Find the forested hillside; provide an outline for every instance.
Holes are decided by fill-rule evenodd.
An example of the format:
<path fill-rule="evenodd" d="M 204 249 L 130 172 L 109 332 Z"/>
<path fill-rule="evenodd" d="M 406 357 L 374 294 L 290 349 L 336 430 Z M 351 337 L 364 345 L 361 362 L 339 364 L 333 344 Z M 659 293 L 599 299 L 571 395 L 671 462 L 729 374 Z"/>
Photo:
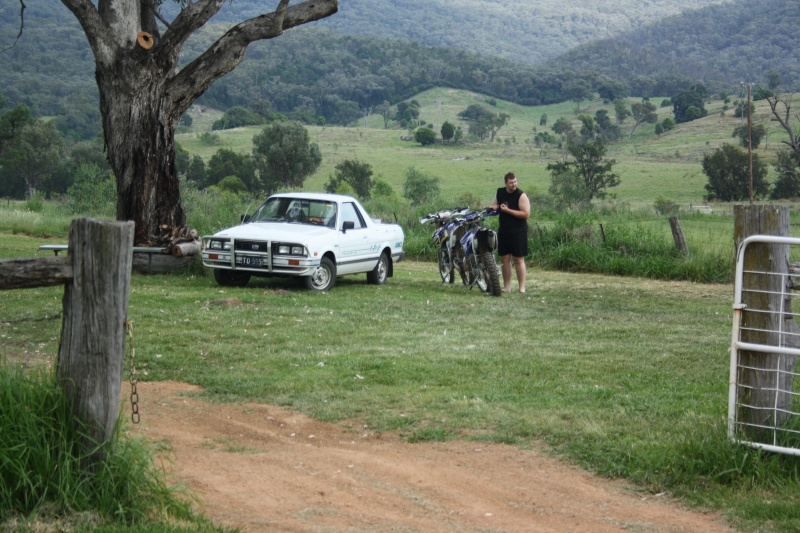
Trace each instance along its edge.
<path fill-rule="evenodd" d="M 317 24 L 344 34 L 375 36 L 396 39 L 408 39 L 427 46 L 450 46 L 483 54 L 501 57 L 517 62 L 535 64 L 556 56 L 580 44 L 620 34 L 665 17 L 701 7 L 726 3 L 731 0 L 449 0 L 341 0 L 339 13 Z M 220 14 L 219 20 L 234 20 L 233 13 L 254 16 L 260 12 L 262 0 L 235 0 L 232 5 L 234 9 Z"/>
<path fill-rule="evenodd" d="M 731 4 L 710 7 L 687 14 L 670 17 L 626 34 L 582 45 L 549 62 L 551 68 L 564 68 L 576 70 L 591 69 L 635 87 L 647 86 L 649 78 L 659 77 L 670 71 L 712 85 L 742 82 L 763 83 L 768 72 L 773 69 L 781 73 L 785 87 L 797 87 L 800 82 L 800 47 L 796 46 L 800 26 L 800 3 L 796 0 L 737 0 Z"/>
<path fill-rule="evenodd" d="M 634 96 L 670 96 L 701 80 L 713 91 L 738 88 L 738 81 L 762 82 L 764 73 L 774 68 L 783 74 L 786 86 L 797 80 L 800 60 L 792 31 L 800 26 L 800 4 L 795 0 L 717 1 L 691 2 L 695 5 L 717 4 L 686 15 L 677 15 L 619 37 L 584 45 L 541 66 L 496 57 L 512 55 L 504 47 L 511 44 L 530 61 L 559 52 L 561 47 L 615 28 L 638 26 L 662 13 L 675 12 L 690 5 L 684 1 L 602 2 L 595 0 L 528 2 L 509 0 L 482 2 L 469 0 L 387 1 L 341 0 L 341 12 L 314 26 L 294 29 L 278 39 L 252 44 L 242 65 L 212 86 L 199 103 L 223 109 L 239 105 L 261 113 L 267 110 L 307 121 L 348 124 L 385 102 L 394 104 L 434 85 L 459 88 L 526 105 L 585 99 L 619 80 L 627 84 L 627 94 Z M 75 138 L 90 138 L 98 132 L 99 122 L 93 60 L 85 38 L 74 18 L 58 0 L 37 0 L 27 4 L 24 33 L 15 46 L 0 53 L 0 92 L 8 104 L 25 103 L 36 116 L 57 116 L 59 130 Z M 255 14 L 260 3 L 253 0 L 235 0 L 191 40 L 183 54 L 187 61 L 229 27 L 225 18 L 238 20 Z M 0 4 L 0 50 L 12 45 L 19 30 L 19 3 L 11 1 Z M 423 43 L 456 43 L 483 53 L 470 52 L 458 47 L 434 47 Z"/>

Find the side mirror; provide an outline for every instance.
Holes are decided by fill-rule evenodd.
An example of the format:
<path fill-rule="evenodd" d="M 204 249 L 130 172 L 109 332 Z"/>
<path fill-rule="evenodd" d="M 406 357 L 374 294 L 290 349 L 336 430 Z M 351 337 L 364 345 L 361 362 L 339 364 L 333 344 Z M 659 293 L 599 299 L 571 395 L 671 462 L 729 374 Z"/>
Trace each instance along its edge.
<path fill-rule="evenodd" d="M 243 214 L 242 216 L 241 214 L 241 221 L 242 223 L 246 223 L 250 220 L 251 216 L 247 214 Z"/>
<path fill-rule="evenodd" d="M 342 227 L 342 231 L 345 232 L 349 229 L 354 229 L 355 225 L 355 221 L 344 221 Z"/>

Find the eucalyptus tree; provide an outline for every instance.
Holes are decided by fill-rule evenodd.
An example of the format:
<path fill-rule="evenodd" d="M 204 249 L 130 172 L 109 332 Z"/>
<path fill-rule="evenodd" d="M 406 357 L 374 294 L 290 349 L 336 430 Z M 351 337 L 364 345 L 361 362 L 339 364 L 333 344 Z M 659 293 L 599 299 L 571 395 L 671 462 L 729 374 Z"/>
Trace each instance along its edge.
<path fill-rule="evenodd" d="M 288 0 L 278 0 L 275 9 L 233 25 L 193 60 L 184 65 L 180 64 L 181 54 L 188 39 L 227 4 L 226 0 L 175 1 L 180 8 L 170 21 L 160 12 L 161 0 L 60 0 L 77 18 L 86 36 L 95 60 L 95 76 L 100 95 L 100 108 L 108 159 L 116 177 L 118 194 L 116 216 L 120 220 L 133 220 L 135 224 L 135 244 L 153 242 L 160 226 L 181 227 L 185 225 L 185 214 L 181 205 L 175 157 L 175 127 L 194 101 L 205 92 L 213 82 L 234 69 L 242 60 L 250 42 L 278 37 L 288 29 L 329 16 L 338 10 L 337 0 L 308 0 L 291 5 Z"/>

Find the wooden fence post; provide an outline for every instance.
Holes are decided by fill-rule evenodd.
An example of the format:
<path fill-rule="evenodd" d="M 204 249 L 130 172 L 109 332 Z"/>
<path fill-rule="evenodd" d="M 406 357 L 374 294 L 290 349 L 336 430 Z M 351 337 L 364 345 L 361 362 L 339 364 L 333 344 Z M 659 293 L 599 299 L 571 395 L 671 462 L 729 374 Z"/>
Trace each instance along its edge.
<path fill-rule="evenodd" d="M 669 221 L 671 228 L 672 233 L 676 248 L 680 253 L 684 255 L 688 255 L 689 253 L 681 227 L 678 217 L 669 217 Z"/>
<path fill-rule="evenodd" d="M 133 222 L 113 222 L 88 219 L 75 219 L 69 228 L 69 256 L 72 261 L 73 279 L 66 284 L 63 302 L 63 323 L 58 357 L 57 380 L 71 401 L 74 416 L 87 426 L 89 440 L 85 444 L 92 447 L 106 443 L 113 435 L 119 412 L 125 341 L 125 332 L 130 284 L 134 226 Z"/>
<path fill-rule="evenodd" d="M 745 342 L 778 346 L 785 345 L 798 347 L 796 339 L 800 329 L 791 317 L 791 298 L 786 298 L 784 303 L 780 294 L 788 293 L 789 246 L 782 244 L 754 243 L 747 247 L 744 264 L 742 303 L 748 307 L 742 313 L 741 340 Z M 792 391 L 792 372 L 796 361 L 795 357 L 746 351 L 740 351 L 738 383 L 739 420 L 746 423 L 763 426 L 779 425 L 787 420 L 788 415 L 784 413 L 776 415 L 776 420 L 771 416 L 782 409 L 790 410 L 792 398 L 789 393 L 779 391 Z M 745 238 L 752 235 L 789 236 L 789 210 L 788 206 L 766 205 L 735 205 L 734 210 L 734 231 L 736 250 Z M 770 310 L 771 312 L 752 312 L 747 310 Z M 758 274 L 769 271 L 770 275 Z"/>

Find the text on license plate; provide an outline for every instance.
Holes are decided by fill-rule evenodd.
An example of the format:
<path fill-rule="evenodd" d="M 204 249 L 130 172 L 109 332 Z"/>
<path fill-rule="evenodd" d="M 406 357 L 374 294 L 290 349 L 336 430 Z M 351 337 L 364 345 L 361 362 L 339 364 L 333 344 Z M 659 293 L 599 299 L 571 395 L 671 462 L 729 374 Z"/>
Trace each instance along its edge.
<path fill-rule="evenodd" d="M 263 266 L 263 259 L 259 257 L 248 257 L 246 256 L 241 258 L 242 265 L 246 266 L 250 266 L 259 267 Z"/>

